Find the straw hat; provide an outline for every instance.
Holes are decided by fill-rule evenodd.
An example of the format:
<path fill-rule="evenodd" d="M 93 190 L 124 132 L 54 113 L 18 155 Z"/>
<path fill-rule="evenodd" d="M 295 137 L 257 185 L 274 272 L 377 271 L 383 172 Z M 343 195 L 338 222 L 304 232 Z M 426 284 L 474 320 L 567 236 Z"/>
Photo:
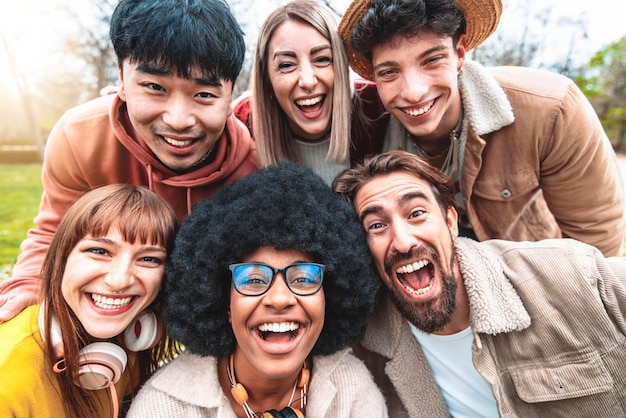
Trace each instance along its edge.
<path fill-rule="evenodd" d="M 457 7 L 462 11 L 466 21 L 466 45 L 468 51 L 478 46 L 495 31 L 502 13 L 502 0 L 456 0 Z M 338 29 L 345 45 L 352 69 L 362 77 L 374 81 L 373 69 L 370 61 L 361 53 L 353 51 L 351 35 L 353 29 L 369 8 L 372 0 L 353 0 L 344 14 L 339 25 Z"/>

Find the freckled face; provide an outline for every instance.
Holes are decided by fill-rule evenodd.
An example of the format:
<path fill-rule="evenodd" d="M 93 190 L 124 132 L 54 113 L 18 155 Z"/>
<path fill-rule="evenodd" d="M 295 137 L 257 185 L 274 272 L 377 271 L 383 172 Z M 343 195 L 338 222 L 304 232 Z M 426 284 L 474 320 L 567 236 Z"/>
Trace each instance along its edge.
<path fill-rule="evenodd" d="M 271 286 L 267 292 L 259 296 L 243 296 L 231 286 L 230 307 L 230 320 L 237 343 L 235 354 L 235 365 L 237 377 L 244 382 L 250 379 L 288 379 L 294 381 L 320 335 L 324 324 L 325 308 L 324 288 L 312 295 L 299 296 L 292 293 L 287 286 L 282 273 L 278 273 L 274 278 Z M 261 247 L 241 262 L 260 262 L 276 268 L 283 268 L 295 262 L 315 262 L 310 256 L 295 250 L 277 250 L 272 247 Z M 286 332 L 278 332 L 281 325 Z"/>
<path fill-rule="evenodd" d="M 295 20 L 287 20 L 276 28 L 273 33 L 267 49 L 268 76 L 279 105 L 289 120 L 289 127 L 296 136 L 306 140 L 315 140 L 320 138 L 330 129 L 333 103 L 332 99 L 334 84 L 333 53 L 329 41 L 311 25 Z"/>
<path fill-rule="evenodd" d="M 109 339 L 121 334 L 136 317 L 154 301 L 160 289 L 164 271 L 164 262 L 167 254 L 165 248 L 158 246 L 136 242 L 132 244 L 124 240 L 118 229 L 111 229 L 106 235 L 97 237 L 87 236 L 80 240 L 69 254 L 61 285 L 62 294 L 66 302 L 90 335 L 100 339 Z M 121 294 L 112 293 L 123 289 Z"/>
<path fill-rule="evenodd" d="M 465 39 L 463 35 L 454 49 L 451 37 L 441 38 L 425 32 L 419 36 L 410 38 L 396 36 L 386 43 L 378 45 L 372 50 L 372 61 L 378 92 L 385 108 L 404 125 L 411 135 L 423 140 L 434 141 L 441 139 L 448 140 L 450 132 L 455 128 L 462 114 L 462 105 L 458 82 L 458 73 L 464 64 L 465 52 Z"/>
<path fill-rule="evenodd" d="M 175 171 L 185 171 L 191 168 L 205 156 L 214 146 L 224 131 L 227 117 L 231 114 L 232 90 L 232 83 L 223 79 L 210 80 L 203 77 L 199 69 L 192 72 L 192 79 L 187 79 L 145 63 L 131 63 L 127 58 L 122 65 L 123 70 L 120 74 L 120 98 L 126 102 L 130 120 L 137 135 L 164 165 Z"/>

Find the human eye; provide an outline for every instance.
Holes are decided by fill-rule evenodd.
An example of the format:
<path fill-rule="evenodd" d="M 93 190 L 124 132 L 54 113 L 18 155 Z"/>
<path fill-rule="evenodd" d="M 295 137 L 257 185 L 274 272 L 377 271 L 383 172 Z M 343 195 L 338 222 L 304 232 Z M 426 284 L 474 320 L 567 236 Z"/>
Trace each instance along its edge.
<path fill-rule="evenodd" d="M 322 280 L 322 270 L 319 265 L 309 264 L 300 264 L 298 265 L 294 265 L 289 268 L 288 275 L 288 279 L 290 286 L 302 291 L 310 290 L 317 288 Z"/>
<path fill-rule="evenodd" d="M 164 264 L 164 258 L 156 256 L 144 256 L 140 258 L 140 262 L 143 263 L 158 266 L 160 266 Z"/>
<path fill-rule="evenodd" d="M 259 273 L 251 273 L 245 277 L 239 282 L 243 285 L 248 285 L 246 286 L 254 285 L 258 285 L 267 284 L 267 280 L 265 276 Z"/>
<path fill-rule="evenodd" d="M 386 225 L 383 221 L 377 218 L 371 217 L 365 217 L 363 220 L 363 226 L 366 233 L 379 233 L 383 231 Z"/>
<path fill-rule="evenodd" d="M 165 89 L 160 85 L 156 83 L 152 82 L 147 82 L 143 84 L 146 89 L 156 92 L 165 92 Z"/>
<path fill-rule="evenodd" d="M 376 79 L 383 81 L 388 81 L 394 79 L 398 72 L 397 70 L 390 68 L 385 68 L 387 69 L 382 69 L 376 72 L 376 76 L 375 74 Z"/>
<path fill-rule="evenodd" d="M 315 58 L 313 61 L 314 65 L 315 65 L 319 67 L 325 67 L 329 65 L 333 62 L 332 56 L 328 56 L 324 55 L 325 56 L 320 56 Z"/>
<path fill-rule="evenodd" d="M 111 254 L 105 249 L 100 247 L 89 247 L 85 249 L 85 252 L 97 255 L 103 256 Z"/>
<path fill-rule="evenodd" d="M 425 210 L 421 209 L 417 209 L 410 212 L 409 218 L 418 218 L 422 216 L 426 213 Z"/>
<path fill-rule="evenodd" d="M 370 224 L 369 223 L 366 227 L 366 230 L 379 230 L 383 228 L 384 226 L 382 222 L 374 222 Z"/>
<path fill-rule="evenodd" d="M 237 289 L 245 293 L 258 294 L 264 292 L 271 282 L 271 272 L 268 272 L 266 267 L 257 265 L 250 266 L 248 265 L 242 265 L 234 270 L 233 278 L 233 282 L 236 288 Z"/>
<path fill-rule="evenodd" d="M 209 92 L 200 92 L 195 95 L 201 98 L 214 98 L 215 96 L 215 95 Z"/>
<path fill-rule="evenodd" d="M 289 61 L 284 61 L 278 63 L 277 67 L 280 72 L 290 72 L 296 69 L 296 64 L 293 62 Z"/>

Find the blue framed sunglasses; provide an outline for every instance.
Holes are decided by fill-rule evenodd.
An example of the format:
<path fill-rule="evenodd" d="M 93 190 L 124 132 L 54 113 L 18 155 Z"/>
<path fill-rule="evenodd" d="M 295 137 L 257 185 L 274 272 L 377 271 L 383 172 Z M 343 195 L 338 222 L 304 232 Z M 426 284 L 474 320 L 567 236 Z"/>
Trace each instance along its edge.
<path fill-rule="evenodd" d="M 281 273 L 290 291 L 296 295 L 303 296 L 311 295 L 316 293 L 321 289 L 324 275 L 325 265 L 314 263 L 310 263 L 300 262 L 291 264 L 281 269 L 276 268 L 262 263 L 254 262 L 249 263 L 237 263 L 229 265 L 235 290 L 239 293 L 246 296 L 259 296 L 267 292 L 272 284 L 276 274 Z"/>

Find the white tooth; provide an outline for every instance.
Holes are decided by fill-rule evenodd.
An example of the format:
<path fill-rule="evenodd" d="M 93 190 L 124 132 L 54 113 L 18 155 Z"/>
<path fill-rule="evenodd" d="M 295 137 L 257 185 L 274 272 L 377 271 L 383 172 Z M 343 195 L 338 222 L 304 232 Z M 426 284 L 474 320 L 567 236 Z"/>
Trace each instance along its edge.
<path fill-rule="evenodd" d="M 282 333 L 298 329 L 299 325 L 293 321 L 288 323 L 270 323 L 260 324 L 258 328 L 260 332 L 271 332 Z"/>
<path fill-rule="evenodd" d="M 120 299 L 107 298 L 101 295 L 91 293 L 91 297 L 94 302 L 94 304 L 100 308 L 105 309 L 115 309 L 124 306 L 128 305 L 131 301 L 133 297 L 128 297 Z"/>
<path fill-rule="evenodd" d="M 420 270 L 422 268 L 428 265 L 430 263 L 429 262 L 425 260 L 421 260 L 408 265 L 402 266 L 396 269 L 396 273 L 399 273 L 404 274 L 409 273 Z"/>
<path fill-rule="evenodd" d="M 310 106 L 314 105 L 318 103 L 322 100 L 322 96 L 318 96 L 314 98 L 297 100 L 296 103 L 299 106 Z"/>
<path fill-rule="evenodd" d="M 431 108 L 435 101 L 431 101 L 431 102 L 421 108 L 417 109 L 405 110 L 406 113 L 411 116 L 417 116 L 423 114 Z"/>
<path fill-rule="evenodd" d="M 189 146 L 194 141 L 190 140 L 185 141 L 177 140 L 172 138 L 166 137 L 164 137 L 165 141 L 172 145 L 179 147 Z"/>

